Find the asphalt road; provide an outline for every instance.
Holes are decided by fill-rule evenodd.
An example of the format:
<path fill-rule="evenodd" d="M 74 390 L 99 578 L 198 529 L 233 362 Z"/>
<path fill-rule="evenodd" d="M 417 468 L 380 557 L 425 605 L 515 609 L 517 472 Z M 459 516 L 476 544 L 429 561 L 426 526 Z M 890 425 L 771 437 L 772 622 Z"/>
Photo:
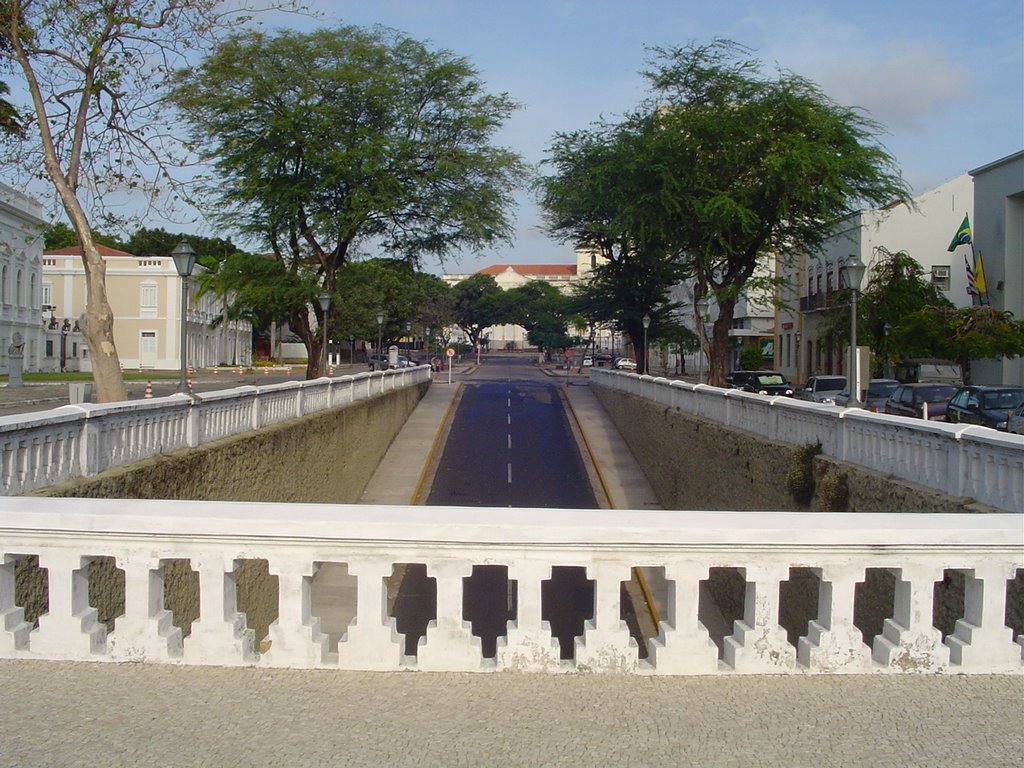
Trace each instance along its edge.
<path fill-rule="evenodd" d="M 558 386 L 536 369 L 531 358 L 510 356 L 506 358 L 493 358 L 465 384 L 427 501 L 429 505 L 542 507 L 547 508 L 596 508 L 597 504 L 569 423 Z"/>

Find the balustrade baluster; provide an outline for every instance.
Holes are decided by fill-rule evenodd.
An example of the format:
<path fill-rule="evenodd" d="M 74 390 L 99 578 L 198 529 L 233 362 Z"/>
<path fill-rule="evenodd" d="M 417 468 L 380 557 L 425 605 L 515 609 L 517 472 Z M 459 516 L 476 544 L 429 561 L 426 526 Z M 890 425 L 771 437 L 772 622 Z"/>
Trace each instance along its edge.
<path fill-rule="evenodd" d="M 174 626 L 172 613 L 163 607 L 163 579 L 161 575 L 159 558 L 151 558 L 123 555 L 116 558 L 117 566 L 125 572 L 125 614 L 117 619 L 114 631 L 108 638 L 108 645 L 111 658 L 120 661 L 159 662 L 182 658 L 182 630 Z"/>
<path fill-rule="evenodd" d="M 18 558 L 12 555 L 6 555 L 0 563 L 0 656 L 15 656 L 19 652 L 27 650 L 29 646 L 29 639 L 34 625 L 24 620 L 24 609 L 15 603 L 15 564 Z"/>
<path fill-rule="evenodd" d="M 665 575 L 669 585 L 667 616 L 660 619 L 658 636 L 649 643 L 650 660 L 658 673 L 687 675 L 715 673 L 718 668 L 718 648 L 699 619 L 700 580 L 708 578 L 708 565 L 692 561 L 668 561 L 665 567 Z"/>
<path fill-rule="evenodd" d="M 863 567 L 845 564 L 828 566 L 822 569 L 814 569 L 820 580 L 818 607 L 819 616 L 809 622 L 808 635 L 798 638 L 797 657 L 799 663 L 813 672 L 832 673 L 868 672 L 872 666 L 870 650 L 863 641 L 863 635 L 853 622 L 856 586 L 864 577 L 865 571 Z"/>
<path fill-rule="evenodd" d="M 746 591 L 744 618 L 734 622 L 734 634 L 724 639 L 724 660 L 737 672 L 758 674 L 789 671 L 795 668 L 795 650 L 788 642 L 786 631 L 778 624 L 779 608 L 779 583 L 788 576 L 788 564 L 759 564 L 745 567 Z"/>
<path fill-rule="evenodd" d="M 638 665 L 638 650 L 626 624 L 621 618 L 621 582 L 631 579 L 631 567 L 624 563 L 599 562 L 588 567 L 588 577 L 595 580 L 595 605 L 594 618 L 585 622 L 584 636 L 576 640 L 575 658 L 577 668 L 593 671 L 618 672 L 626 673 L 635 671 Z"/>
<path fill-rule="evenodd" d="M 471 625 L 463 619 L 463 577 L 472 576 L 473 565 L 469 561 L 445 560 L 428 566 L 427 578 L 436 578 L 436 618 L 427 626 L 426 639 L 418 648 L 417 669 L 438 671 L 476 671 L 482 668 L 482 655 L 479 638 L 473 637 Z"/>
<path fill-rule="evenodd" d="M 332 651 L 328 648 L 329 638 L 315 626 L 311 613 L 311 582 L 313 574 L 313 564 L 304 559 L 287 558 L 283 557 L 269 559 L 269 573 L 277 576 L 279 596 L 278 618 L 269 628 L 270 649 L 261 658 L 268 666 L 309 668 L 323 664 L 325 654 Z"/>
<path fill-rule="evenodd" d="M 403 637 L 396 632 L 394 620 L 386 616 L 386 592 L 384 579 L 392 575 L 392 560 L 383 558 L 355 558 L 348 560 L 348 573 L 357 578 L 357 609 L 355 622 L 349 627 L 347 638 L 340 643 L 338 648 L 339 666 L 344 669 L 361 670 L 394 670 L 400 668 L 403 648 Z"/>
<path fill-rule="evenodd" d="M 498 668 L 526 671 L 551 671 L 564 669 L 566 665 L 561 661 L 558 642 L 552 635 L 549 623 L 541 620 L 541 582 L 552 577 L 551 563 L 537 560 L 525 560 L 509 566 L 509 579 L 517 582 L 517 594 L 518 600 L 516 620 L 510 623 L 504 644 L 499 636 L 496 660 Z"/>
<path fill-rule="evenodd" d="M 988 564 L 981 567 L 965 571 L 965 616 L 957 621 L 954 633 L 946 638 L 945 642 L 950 648 L 950 661 L 964 671 L 1005 672 L 1019 672 L 1022 668 L 1022 647 L 1014 642 L 1012 629 L 1005 625 L 1007 581 L 1015 575 L 1015 568 L 996 564 Z"/>
<path fill-rule="evenodd" d="M 254 631 L 244 628 L 244 614 L 237 613 L 234 583 L 234 578 L 228 578 L 234 567 L 232 558 L 210 553 L 192 559 L 192 565 L 198 571 L 200 580 L 200 617 L 192 623 L 191 635 L 184 642 L 185 657 L 192 664 L 212 664 L 228 666 L 256 662 Z"/>
<path fill-rule="evenodd" d="M 39 617 L 39 626 L 30 636 L 29 645 L 30 651 L 48 659 L 69 660 L 87 660 L 106 652 L 106 627 L 96 621 L 96 610 L 89 606 L 87 570 L 89 560 L 73 550 L 52 550 L 39 553 L 39 566 L 47 570 L 49 611 Z"/>
<path fill-rule="evenodd" d="M 932 615 L 934 583 L 943 578 L 943 568 L 916 565 L 891 570 L 897 577 L 895 593 L 895 608 L 893 617 L 885 620 L 882 633 L 875 637 L 872 652 L 873 658 L 893 671 L 912 672 L 947 672 L 951 649 L 942 643 L 941 632 L 932 625 Z"/>

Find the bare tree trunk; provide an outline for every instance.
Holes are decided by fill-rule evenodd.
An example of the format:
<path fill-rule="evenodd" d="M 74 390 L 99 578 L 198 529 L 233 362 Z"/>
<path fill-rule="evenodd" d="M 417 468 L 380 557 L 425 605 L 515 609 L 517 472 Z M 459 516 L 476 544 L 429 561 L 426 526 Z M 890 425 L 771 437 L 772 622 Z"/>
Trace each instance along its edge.
<path fill-rule="evenodd" d="M 114 342 L 113 327 L 114 319 L 105 288 L 105 262 L 99 253 L 93 240 L 88 220 L 74 193 L 54 163 L 46 162 L 47 170 L 60 196 L 63 205 L 81 245 L 87 290 L 86 311 L 81 324 L 81 329 L 89 350 L 94 386 L 93 396 L 95 402 L 101 403 L 127 400 L 127 396 L 119 358 Z"/>
<path fill-rule="evenodd" d="M 727 300 L 718 303 L 718 315 L 712 327 L 712 332 L 709 349 L 709 377 L 707 382 L 711 385 L 721 387 L 725 386 L 726 369 L 726 362 L 728 355 L 728 334 L 732 319 L 735 305 L 735 301 Z"/>

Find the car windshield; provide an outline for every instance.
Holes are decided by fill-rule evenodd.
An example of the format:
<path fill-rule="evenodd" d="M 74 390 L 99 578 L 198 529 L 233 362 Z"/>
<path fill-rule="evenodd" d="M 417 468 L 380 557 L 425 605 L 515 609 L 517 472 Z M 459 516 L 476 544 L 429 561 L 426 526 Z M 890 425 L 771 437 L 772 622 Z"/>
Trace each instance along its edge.
<path fill-rule="evenodd" d="M 834 379 L 818 379 L 816 389 L 819 391 L 836 391 L 844 389 L 846 383 L 844 378 L 836 378 Z"/>
<path fill-rule="evenodd" d="M 1024 400 L 1024 389 L 1015 389 L 1013 390 L 1007 390 L 983 393 L 980 399 L 981 407 L 986 410 L 1011 410 Z"/>
<path fill-rule="evenodd" d="M 917 399 L 923 402 L 933 403 L 947 401 L 950 399 L 956 390 L 951 386 L 937 386 L 933 387 L 923 387 L 919 389 Z"/>
<path fill-rule="evenodd" d="M 899 386 L 899 382 L 870 382 L 868 386 L 867 394 L 871 396 L 882 397 L 887 397 Z"/>
<path fill-rule="evenodd" d="M 784 385 L 787 383 L 784 377 L 780 374 L 760 374 L 756 377 L 759 384 L 768 386 L 771 385 Z"/>

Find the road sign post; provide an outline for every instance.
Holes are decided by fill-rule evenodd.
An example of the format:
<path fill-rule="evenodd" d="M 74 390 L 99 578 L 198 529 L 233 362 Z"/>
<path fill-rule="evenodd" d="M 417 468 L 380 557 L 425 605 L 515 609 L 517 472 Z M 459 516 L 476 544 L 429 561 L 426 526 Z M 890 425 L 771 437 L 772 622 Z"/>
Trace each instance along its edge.
<path fill-rule="evenodd" d="M 455 352 L 454 348 L 448 347 L 445 352 L 448 363 L 448 383 L 451 384 L 452 380 L 452 370 L 453 360 Z"/>

